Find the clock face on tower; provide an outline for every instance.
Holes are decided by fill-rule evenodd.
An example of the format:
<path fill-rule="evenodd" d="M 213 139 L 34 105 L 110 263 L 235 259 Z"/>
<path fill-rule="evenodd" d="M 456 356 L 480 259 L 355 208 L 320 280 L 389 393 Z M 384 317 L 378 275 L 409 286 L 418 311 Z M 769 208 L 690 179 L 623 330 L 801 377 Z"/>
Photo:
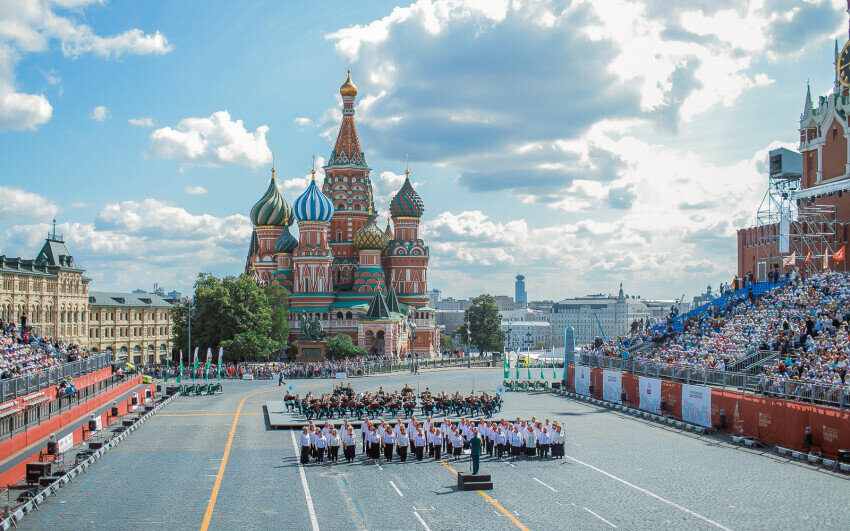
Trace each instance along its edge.
<path fill-rule="evenodd" d="M 839 55 L 836 66 L 839 82 L 845 87 L 850 87 L 850 40 L 844 47 Z"/>

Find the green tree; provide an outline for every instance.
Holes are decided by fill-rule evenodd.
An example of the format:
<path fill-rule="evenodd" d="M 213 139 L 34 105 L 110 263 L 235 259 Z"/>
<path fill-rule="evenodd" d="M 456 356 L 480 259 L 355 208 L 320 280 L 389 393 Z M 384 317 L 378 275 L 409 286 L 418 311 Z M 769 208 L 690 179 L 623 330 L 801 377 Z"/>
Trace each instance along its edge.
<path fill-rule="evenodd" d="M 340 333 L 327 340 L 326 347 L 326 357 L 333 359 L 340 359 L 361 356 L 366 356 L 366 349 L 354 345 L 350 335 Z"/>
<path fill-rule="evenodd" d="M 215 350 L 220 346 L 225 346 L 225 358 L 229 360 L 283 358 L 287 354 L 289 330 L 288 293 L 284 288 L 270 287 L 261 288 L 247 275 L 219 278 L 202 272 L 195 281 L 192 305 L 182 303 L 173 313 L 173 341 L 175 348 L 183 350 L 190 357 L 188 319 L 191 310 L 192 349 L 198 347 L 202 350 L 209 348 Z"/>
<path fill-rule="evenodd" d="M 271 330 L 270 337 L 277 341 L 288 341 L 290 333 L 289 320 L 290 316 L 289 307 L 289 300 L 290 294 L 288 290 L 279 284 L 273 283 L 265 287 L 264 291 L 270 307 L 271 313 Z"/>
<path fill-rule="evenodd" d="M 539 341 L 534 345 L 533 350 L 543 350 L 547 348 L 547 343 L 542 341 Z"/>
<path fill-rule="evenodd" d="M 480 353 L 491 352 L 501 353 L 504 344 L 505 334 L 501 329 L 501 318 L 493 297 L 488 294 L 483 294 L 473 299 L 471 306 L 464 313 L 464 323 L 456 330 L 454 335 L 465 345 L 467 344 L 467 330 L 471 330 L 471 343 Z"/>
<path fill-rule="evenodd" d="M 457 347 L 451 337 L 443 333 L 440 333 L 440 351 L 456 350 Z"/>

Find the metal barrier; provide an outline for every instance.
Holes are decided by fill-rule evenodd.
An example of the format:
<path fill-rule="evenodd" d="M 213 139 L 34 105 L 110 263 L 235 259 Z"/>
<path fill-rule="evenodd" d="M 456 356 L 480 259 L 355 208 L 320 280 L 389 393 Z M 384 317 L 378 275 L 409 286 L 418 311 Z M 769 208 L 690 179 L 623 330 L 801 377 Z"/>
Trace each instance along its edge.
<path fill-rule="evenodd" d="M 42 369 L 40 374 L 35 374 L 9 379 L 0 380 L 0 404 L 55 385 L 65 378 L 73 378 L 99 370 L 110 366 L 112 362 L 112 357 L 110 353 L 100 353 L 76 361 Z"/>
<path fill-rule="evenodd" d="M 808 402 L 814 404 L 823 404 L 841 408 L 850 407 L 850 389 L 847 385 L 825 384 L 782 378 L 749 375 L 741 372 L 721 371 L 704 367 L 681 365 L 654 361 L 604 356 L 582 353 L 579 358 L 580 364 L 591 367 L 610 370 L 697 385 L 715 386 L 723 388 L 730 387 L 766 396 Z"/>

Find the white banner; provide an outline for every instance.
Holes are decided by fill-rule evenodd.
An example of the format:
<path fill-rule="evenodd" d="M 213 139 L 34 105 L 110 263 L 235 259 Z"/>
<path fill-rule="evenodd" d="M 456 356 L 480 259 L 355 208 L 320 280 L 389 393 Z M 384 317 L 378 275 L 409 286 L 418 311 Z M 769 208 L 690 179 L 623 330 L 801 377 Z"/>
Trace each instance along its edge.
<path fill-rule="evenodd" d="M 57 448 L 59 453 L 65 453 L 71 450 L 74 446 L 73 439 L 73 433 L 69 433 L 69 434 L 61 438 L 57 442 Z"/>
<path fill-rule="evenodd" d="M 335 378 L 338 379 L 344 379 L 347 377 L 347 373 L 345 372 L 338 372 L 335 374 Z"/>
<path fill-rule="evenodd" d="M 660 379 L 639 376 L 639 409 L 657 414 L 661 414 L 661 389 L 662 383 Z"/>
<path fill-rule="evenodd" d="M 242 378 L 244 380 L 253 380 L 254 378 L 253 374 L 249 373 L 243 373 Z"/>
<path fill-rule="evenodd" d="M 706 387 L 682 384 L 682 420 L 707 427 L 711 427 L 711 389 Z"/>
<path fill-rule="evenodd" d="M 96 425 L 96 431 L 100 431 L 103 427 L 102 422 L 102 416 L 100 415 L 96 415 L 94 421 L 95 419 Z"/>
<path fill-rule="evenodd" d="M 621 371 L 605 370 L 603 372 L 603 399 L 607 401 L 619 404 L 621 403 L 622 382 L 622 375 Z"/>
<path fill-rule="evenodd" d="M 589 388 L 591 380 L 591 371 L 589 367 L 576 365 L 574 375 L 574 386 L 576 393 L 587 396 L 590 396 Z"/>

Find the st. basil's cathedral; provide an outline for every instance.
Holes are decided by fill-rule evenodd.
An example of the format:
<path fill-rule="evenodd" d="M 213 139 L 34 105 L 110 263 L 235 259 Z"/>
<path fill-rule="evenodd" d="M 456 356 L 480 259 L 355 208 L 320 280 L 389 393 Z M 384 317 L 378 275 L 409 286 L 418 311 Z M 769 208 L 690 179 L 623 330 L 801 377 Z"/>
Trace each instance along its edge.
<path fill-rule="evenodd" d="M 331 156 L 324 167 L 325 177 L 320 191 L 313 169 L 311 183 L 291 206 L 281 194 L 272 169 L 271 181 L 264 195 L 251 209 L 253 228 L 245 272 L 261 284 L 278 282 L 291 292 L 290 323 L 293 340 L 300 337 L 300 315 L 319 320 L 328 335 L 348 334 L 357 345 L 372 353 L 398 357 L 410 354 L 431 357 L 439 350 L 439 331 L 435 324 L 435 310 L 428 307 L 427 284 L 428 248 L 417 232 L 425 206 L 410 182 L 408 170 L 403 185 L 390 203 L 390 218 L 384 231 L 379 228 L 373 199 L 369 168 L 359 142 L 354 119 L 357 90 L 349 76 L 340 89 L 343 103 L 342 122 Z M 297 237 L 289 230 L 295 222 L 299 228 Z"/>

